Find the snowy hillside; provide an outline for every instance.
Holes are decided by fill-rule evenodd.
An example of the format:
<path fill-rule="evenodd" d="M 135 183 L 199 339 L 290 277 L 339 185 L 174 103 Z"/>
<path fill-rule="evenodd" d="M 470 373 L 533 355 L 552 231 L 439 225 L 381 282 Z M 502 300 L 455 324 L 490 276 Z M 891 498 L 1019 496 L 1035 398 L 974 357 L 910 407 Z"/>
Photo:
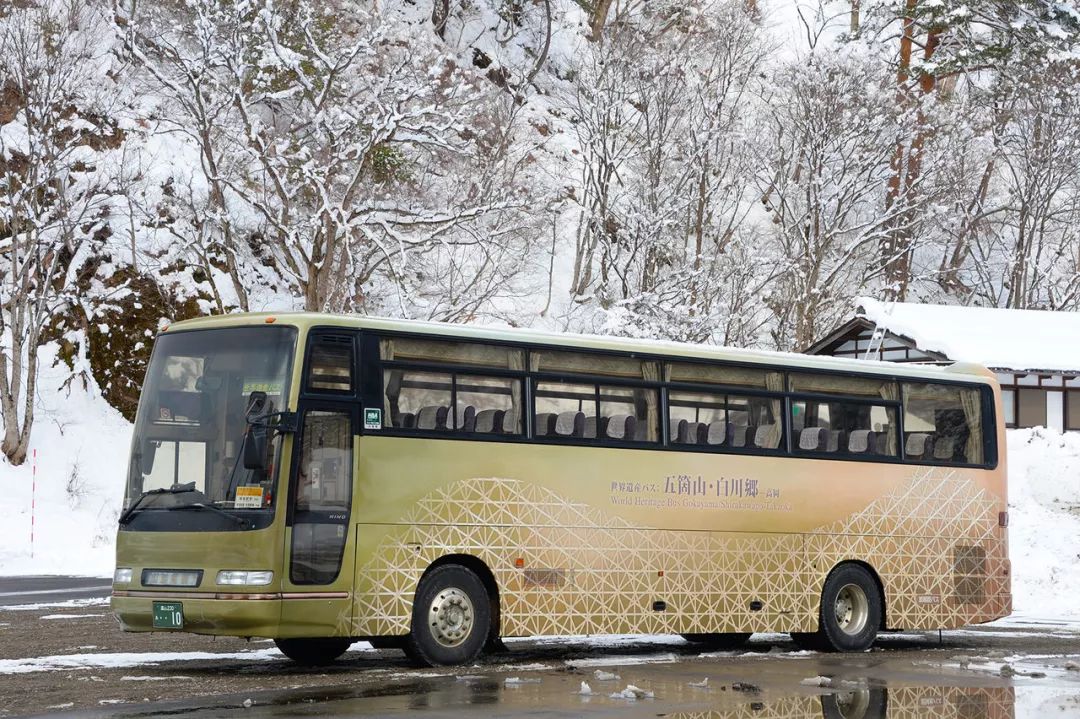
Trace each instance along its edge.
<path fill-rule="evenodd" d="M 85 390 L 77 381 L 70 389 L 62 386 L 69 374 L 67 366 L 52 367 L 52 345 L 42 352 L 43 367 L 38 402 L 39 417 L 28 462 L 17 468 L 0 458 L 0 575 L 65 574 L 111 577 L 113 567 L 116 524 L 120 511 L 132 425 L 104 401 L 94 385 Z M 32 517 L 34 538 L 31 557 L 31 529 Z"/>
<path fill-rule="evenodd" d="M 41 400 L 43 419 L 38 428 L 33 445 L 37 450 L 37 478 L 34 558 L 30 557 L 32 462 L 16 469 L 0 459 L 0 517 L 0 575 L 60 573 L 105 576 L 112 573 L 114 537 L 130 436 L 130 425 L 95 394 L 97 389 L 60 388 L 66 373 L 51 369 L 44 373 Z M 1015 609 L 1028 615 L 1080 617 L 1080 511 L 1080 435 L 1063 435 L 1039 429 L 1010 431 L 1008 453 L 1010 476 L 1010 551 L 1013 563 Z"/>

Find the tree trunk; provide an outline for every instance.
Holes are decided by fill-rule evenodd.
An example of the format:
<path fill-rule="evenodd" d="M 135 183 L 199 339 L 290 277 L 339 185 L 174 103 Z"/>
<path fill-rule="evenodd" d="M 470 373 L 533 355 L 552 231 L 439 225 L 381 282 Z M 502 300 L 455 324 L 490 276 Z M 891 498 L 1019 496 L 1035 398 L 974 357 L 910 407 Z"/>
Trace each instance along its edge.
<path fill-rule="evenodd" d="M 928 72 L 918 79 L 918 87 L 921 97 L 916 98 L 910 84 L 912 54 L 916 46 L 923 47 L 923 61 L 928 64 L 941 42 L 942 28 L 929 29 L 925 42 L 916 42 L 914 14 L 918 0 L 907 0 L 900 43 L 899 60 L 897 75 L 897 102 L 903 115 L 915 107 L 915 126 L 910 141 L 898 140 L 890 162 L 891 173 L 887 185 L 885 204 L 886 212 L 894 211 L 895 215 L 881 247 L 881 258 L 883 265 L 884 294 L 886 299 L 904 300 L 912 277 L 913 227 L 915 216 L 915 204 L 922 167 L 922 152 L 931 134 L 920 102 L 936 88 L 936 76 Z"/>
<path fill-rule="evenodd" d="M 595 41 L 600 40 L 607 16 L 610 10 L 612 0 L 598 0 L 590 16 L 590 34 L 589 39 Z"/>

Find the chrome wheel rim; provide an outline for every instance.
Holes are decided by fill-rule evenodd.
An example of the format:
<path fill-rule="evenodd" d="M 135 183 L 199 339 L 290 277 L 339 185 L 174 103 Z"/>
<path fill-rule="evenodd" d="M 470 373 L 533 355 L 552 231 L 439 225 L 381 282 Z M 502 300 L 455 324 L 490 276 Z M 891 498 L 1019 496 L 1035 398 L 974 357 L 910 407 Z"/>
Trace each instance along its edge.
<path fill-rule="evenodd" d="M 847 584 L 840 589 L 837 595 L 834 608 L 834 613 L 838 627 L 847 635 L 858 635 L 864 630 L 868 622 L 869 614 L 869 602 L 865 591 L 859 586 L 855 584 Z"/>
<path fill-rule="evenodd" d="M 442 646 L 450 648 L 459 646 L 467 640 L 472 630 L 474 622 L 473 605 L 466 593 L 456 587 L 450 587 L 440 591 L 432 601 L 428 613 L 429 625 L 433 638 Z"/>
<path fill-rule="evenodd" d="M 835 700 L 838 712 L 845 719 L 862 719 L 866 714 L 869 708 L 870 696 L 869 690 L 863 689 L 836 693 Z"/>

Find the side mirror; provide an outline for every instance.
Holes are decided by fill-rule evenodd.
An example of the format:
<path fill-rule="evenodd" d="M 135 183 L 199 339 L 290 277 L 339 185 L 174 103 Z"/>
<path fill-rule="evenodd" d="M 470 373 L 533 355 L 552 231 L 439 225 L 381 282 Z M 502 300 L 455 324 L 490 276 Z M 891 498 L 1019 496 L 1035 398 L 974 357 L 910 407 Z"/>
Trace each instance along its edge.
<path fill-rule="evenodd" d="M 148 475 L 152 472 L 158 445 L 156 441 L 148 439 L 144 439 L 142 443 L 140 466 L 140 470 L 143 475 Z"/>
<path fill-rule="evenodd" d="M 255 418 L 265 413 L 267 406 L 267 396 L 266 392 L 260 391 L 252 391 L 249 395 L 247 408 L 245 412 L 245 418 L 249 423 Z"/>
<path fill-rule="evenodd" d="M 243 449 L 243 462 L 245 469 L 256 470 L 264 470 L 267 466 L 268 442 L 268 432 L 266 427 L 258 426 L 250 426 L 245 434 Z"/>

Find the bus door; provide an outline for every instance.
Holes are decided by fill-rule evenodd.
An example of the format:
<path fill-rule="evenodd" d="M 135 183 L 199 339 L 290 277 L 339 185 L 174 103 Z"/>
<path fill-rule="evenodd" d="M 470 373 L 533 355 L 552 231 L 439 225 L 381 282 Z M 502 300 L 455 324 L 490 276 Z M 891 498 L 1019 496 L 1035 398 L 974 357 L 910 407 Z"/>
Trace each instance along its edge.
<path fill-rule="evenodd" d="M 299 637 L 311 636 L 348 635 L 351 629 L 351 593 L 353 582 L 351 557 L 354 540 L 350 532 L 350 509 L 356 452 L 357 408 L 353 402 L 303 401 L 298 409 L 299 429 L 295 436 L 288 496 L 282 616 L 283 635 Z"/>

